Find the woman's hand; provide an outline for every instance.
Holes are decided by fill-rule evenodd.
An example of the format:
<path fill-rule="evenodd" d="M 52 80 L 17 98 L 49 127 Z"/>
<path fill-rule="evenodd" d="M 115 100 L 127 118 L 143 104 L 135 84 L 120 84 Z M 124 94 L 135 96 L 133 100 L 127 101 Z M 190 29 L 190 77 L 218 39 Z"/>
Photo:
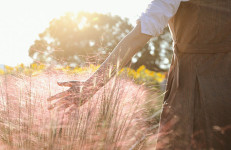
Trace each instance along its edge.
<path fill-rule="evenodd" d="M 69 89 L 63 92 L 57 94 L 47 99 L 50 101 L 57 100 L 48 108 L 50 109 L 57 108 L 62 110 L 62 109 L 66 110 L 66 108 L 70 109 L 71 110 L 82 105 L 91 97 L 103 86 L 107 83 L 112 76 L 112 74 L 109 70 L 117 70 L 123 68 L 127 63 L 134 55 L 136 53 L 148 42 L 151 37 L 150 35 L 142 34 L 141 31 L 141 25 L 139 22 L 136 27 L 122 40 L 118 44 L 113 51 L 109 56 L 97 70 L 87 81 L 72 81 L 60 83 L 57 83 L 61 86 L 65 86 L 70 87 Z M 114 77 L 115 73 L 113 73 Z"/>
<path fill-rule="evenodd" d="M 47 101 L 51 101 L 51 105 L 47 108 L 50 110 L 55 108 L 59 111 L 65 110 L 65 113 L 69 113 L 81 106 L 86 102 L 90 95 L 87 95 L 85 90 L 84 92 L 84 90 L 86 86 L 86 82 L 84 81 L 70 81 L 66 82 L 58 82 L 57 84 L 60 86 L 70 87 L 69 89 L 63 92 L 57 94 L 47 99 Z"/>

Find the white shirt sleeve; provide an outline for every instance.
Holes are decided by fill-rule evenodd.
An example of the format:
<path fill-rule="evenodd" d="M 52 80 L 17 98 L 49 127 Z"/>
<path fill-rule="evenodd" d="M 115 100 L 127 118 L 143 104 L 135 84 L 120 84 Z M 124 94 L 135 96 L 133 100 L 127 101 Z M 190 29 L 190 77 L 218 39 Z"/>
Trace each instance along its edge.
<path fill-rule="evenodd" d="M 152 0 L 152 1 L 148 6 L 146 10 L 142 13 L 138 19 L 139 22 L 140 20 L 141 26 L 141 32 L 145 34 L 153 36 L 157 36 L 162 33 L 164 28 L 168 25 L 168 21 L 174 16 L 178 9 L 181 2 L 184 1 L 189 1 L 187 0 Z"/>

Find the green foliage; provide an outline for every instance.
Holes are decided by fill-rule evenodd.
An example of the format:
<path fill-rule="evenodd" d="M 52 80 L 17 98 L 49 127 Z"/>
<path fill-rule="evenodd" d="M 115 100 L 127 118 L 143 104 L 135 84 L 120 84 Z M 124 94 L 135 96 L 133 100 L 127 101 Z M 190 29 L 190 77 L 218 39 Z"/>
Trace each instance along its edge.
<path fill-rule="evenodd" d="M 82 12 L 76 15 L 69 13 L 59 18 L 56 18 L 51 21 L 49 27 L 43 32 L 39 35 L 39 39 L 34 41 L 29 50 L 29 56 L 34 59 L 34 62 L 47 63 L 76 66 L 81 66 L 85 64 L 85 63 L 98 64 L 102 63 L 113 49 L 126 34 L 133 28 L 128 19 L 122 19 L 121 17 L 108 14 L 90 13 Z M 162 72 L 167 70 L 169 66 L 172 53 L 172 40 L 168 28 L 165 28 L 162 35 L 158 37 L 152 38 L 149 43 L 145 45 L 143 49 L 135 55 L 133 59 L 136 61 L 131 61 L 131 68 L 136 69 L 143 65 L 150 70 L 158 72 Z"/>
<path fill-rule="evenodd" d="M 140 52 L 136 54 L 134 58 L 138 61 L 134 62 L 131 67 L 135 69 L 138 69 L 140 66 L 145 65 L 147 69 L 154 71 L 159 72 L 167 71 L 169 67 L 171 60 L 170 62 L 172 55 L 172 40 L 170 32 L 168 28 L 165 28 L 163 32 L 160 36 L 152 38 L 149 42 Z"/>
<path fill-rule="evenodd" d="M 49 26 L 43 33 L 39 34 L 39 40 L 36 40 L 30 48 L 29 52 L 29 56 L 33 58 L 36 63 L 36 61 L 44 63 L 55 62 L 58 64 L 66 65 L 75 64 L 80 65 L 85 62 L 98 63 L 102 62 L 108 54 L 123 37 L 132 29 L 132 25 L 128 23 L 128 19 L 123 19 L 118 16 L 112 16 L 107 14 L 90 13 L 82 12 L 76 15 L 69 13 L 59 18 L 56 18 L 51 21 Z M 94 57 L 100 54 L 100 57 Z"/>

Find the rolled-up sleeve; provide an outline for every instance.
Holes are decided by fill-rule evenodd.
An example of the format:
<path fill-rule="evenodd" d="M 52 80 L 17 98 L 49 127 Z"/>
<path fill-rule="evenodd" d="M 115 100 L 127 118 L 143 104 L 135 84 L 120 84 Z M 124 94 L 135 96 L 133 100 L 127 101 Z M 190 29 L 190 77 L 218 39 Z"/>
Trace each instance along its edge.
<path fill-rule="evenodd" d="M 140 20 L 141 26 L 141 33 L 153 36 L 157 36 L 161 34 L 163 31 L 163 30 L 168 24 L 169 19 L 170 19 L 174 16 L 178 9 L 181 2 L 184 1 L 189 1 L 187 0 L 153 0 L 148 6 L 146 10 L 142 13 L 138 19 L 139 22 Z"/>

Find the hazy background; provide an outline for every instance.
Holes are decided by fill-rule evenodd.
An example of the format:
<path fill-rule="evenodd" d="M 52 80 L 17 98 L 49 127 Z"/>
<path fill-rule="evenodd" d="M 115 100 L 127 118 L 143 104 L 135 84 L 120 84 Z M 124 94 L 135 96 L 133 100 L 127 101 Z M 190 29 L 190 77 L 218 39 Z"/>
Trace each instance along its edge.
<path fill-rule="evenodd" d="M 139 16 L 145 9 L 151 0 L 19 0 L 21 1 L 13 0 L 8 0 L 6 1 L 0 1 L 0 54 L 0 64 L 2 64 L 14 66 L 21 63 L 28 64 L 32 62 L 32 59 L 28 55 L 28 51 L 30 47 L 33 43 L 35 39 L 38 39 L 38 34 L 42 32 L 46 28 L 49 26 L 49 22 L 53 19 L 63 15 L 67 12 L 77 13 L 80 11 L 94 12 L 105 13 L 110 13 L 113 15 L 118 15 L 122 17 L 122 18 L 127 17 L 131 22 L 134 26 L 136 20 Z"/>

